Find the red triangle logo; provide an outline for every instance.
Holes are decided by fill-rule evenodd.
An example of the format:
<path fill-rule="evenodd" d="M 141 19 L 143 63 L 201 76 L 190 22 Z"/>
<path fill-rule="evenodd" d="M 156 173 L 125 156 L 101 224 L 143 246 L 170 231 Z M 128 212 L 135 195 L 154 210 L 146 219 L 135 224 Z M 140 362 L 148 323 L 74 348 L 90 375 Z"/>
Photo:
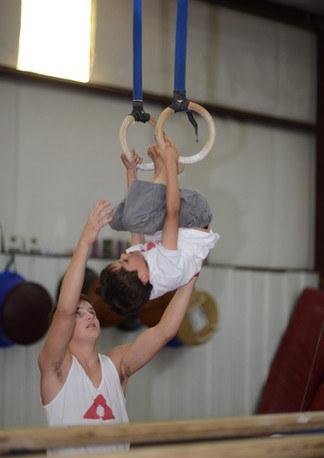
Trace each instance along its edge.
<path fill-rule="evenodd" d="M 98 395 L 95 399 L 92 405 L 84 415 L 83 418 L 86 419 L 95 419 L 110 420 L 115 419 L 115 418 L 111 409 L 107 404 L 105 399 L 102 395 Z"/>

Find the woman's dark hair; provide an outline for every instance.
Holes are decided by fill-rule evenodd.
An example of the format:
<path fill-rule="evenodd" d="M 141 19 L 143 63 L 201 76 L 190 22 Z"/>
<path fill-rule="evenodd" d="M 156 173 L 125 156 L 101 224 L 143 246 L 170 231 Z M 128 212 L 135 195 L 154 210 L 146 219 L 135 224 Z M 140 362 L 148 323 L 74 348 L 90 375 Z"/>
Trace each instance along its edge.
<path fill-rule="evenodd" d="M 118 315 L 123 316 L 135 313 L 148 302 L 153 286 L 149 281 L 145 286 L 139 279 L 137 270 L 132 271 L 128 271 L 122 267 L 118 269 L 112 264 L 111 264 L 101 271 L 99 281 L 99 285 L 96 289 L 96 293 L 106 302 L 110 309 Z"/>

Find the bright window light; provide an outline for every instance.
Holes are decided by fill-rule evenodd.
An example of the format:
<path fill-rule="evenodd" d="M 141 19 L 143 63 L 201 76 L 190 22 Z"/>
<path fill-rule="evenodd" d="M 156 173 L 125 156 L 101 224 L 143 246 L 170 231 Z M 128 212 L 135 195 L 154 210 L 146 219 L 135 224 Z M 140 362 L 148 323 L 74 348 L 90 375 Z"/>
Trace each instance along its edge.
<path fill-rule="evenodd" d="M 25 71 L 29 71 L 41 74 L 83 82 L 89 81 L 90 75 L 92 49 L 91 30 L 92 16 L 91 0 L 21 0 L 21 25 L 17 69 Z"/>

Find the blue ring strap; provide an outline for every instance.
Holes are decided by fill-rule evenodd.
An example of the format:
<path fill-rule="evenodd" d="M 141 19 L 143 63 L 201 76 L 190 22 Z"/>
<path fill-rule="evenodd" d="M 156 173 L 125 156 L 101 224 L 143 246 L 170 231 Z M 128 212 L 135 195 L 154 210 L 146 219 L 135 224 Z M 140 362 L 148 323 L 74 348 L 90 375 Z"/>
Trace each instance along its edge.
<path fill-rule="evenodd" d="M 196 142 L 198 141 L 198 126 L 191 111 L 188 108 L 190 101 L 186 99 L 185 77 L 186 71 L 186 56 L 187 34 L 188 10 L 188 0 L 178 0 L 177 7 L 176 41 L 175 52 L 174 81 L 173 103 L 170 106 L 175 112 L 186 111 L 189 120 L 194 127 Z"/>
<path fill-rule="evenodd" d="M 144 111 L 143 105 L 142 84 L 142 0 L 133 0 L 133 110 L 131 114 L 134 117 L 135 121 L 139 121 L 144 123 L 150 120 L 150 115 Z"/>
<path fill-rule="evenodd" d="M 133 0 L 133 101 L 142 101 L 142 0 Z"/>
<path fill-rule="evenodd" d="M 174 80 L 174 92 L 181 92 L 185 91 L 186 58 L 187 29 L 188 5 L 188 0 L 178 0 L 177 7 L 177 14 L 176 37 L 175 57 Z"/>

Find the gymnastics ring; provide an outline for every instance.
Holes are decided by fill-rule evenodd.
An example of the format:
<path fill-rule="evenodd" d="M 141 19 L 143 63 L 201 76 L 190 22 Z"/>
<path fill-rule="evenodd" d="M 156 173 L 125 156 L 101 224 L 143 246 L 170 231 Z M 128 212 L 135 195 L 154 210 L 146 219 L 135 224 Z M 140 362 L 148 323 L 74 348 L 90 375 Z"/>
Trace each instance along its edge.
<path fill-rule="evenodd" d="M 205 120 L 207 122 L 209 134 L 206 144 L 200 152 L 191 156 L 187 157 L 180 156 L 178 162 L 181 164 L 192 164 L 199 161 L 203 160 L 207 156 L 211 149 L 215 141 L 216 134 L 216 130 L 214 122 L 211 116 L 207 110 L 201 106 L 193 102 L 189 102 L 188 109 L 196 112 L 202 116 Z M 169 107 L 167 107 L 160 115 L 157 122 L 155 131 L 157 144 L 161 149 L 165 146 L 165 142 L 163 137 L 163 133 L 164 125 L 168 117 L 176 111 Z"/>
<path fill-rule="evenodd" d="M 125 153 L 129 161 L 132 162 L 132 159 L 130 151 L 127 143 L 126 136 L 127 131 L 130 125 L 134 124 L 135 123 L 135 119 L 133 115 L 128 115 L 124 120 L 120 128 L 119 135 L 120 144 L 123 152 Z M 150 171 L 154 169 L 154 165 L 152 161 L 151 163 L 142 163 L 137 165 L 137 168 L 144 171 Z M 148 122 L 153 126 L 156 127 L 157 122 L 156 121 L 151 115 Z"/>

